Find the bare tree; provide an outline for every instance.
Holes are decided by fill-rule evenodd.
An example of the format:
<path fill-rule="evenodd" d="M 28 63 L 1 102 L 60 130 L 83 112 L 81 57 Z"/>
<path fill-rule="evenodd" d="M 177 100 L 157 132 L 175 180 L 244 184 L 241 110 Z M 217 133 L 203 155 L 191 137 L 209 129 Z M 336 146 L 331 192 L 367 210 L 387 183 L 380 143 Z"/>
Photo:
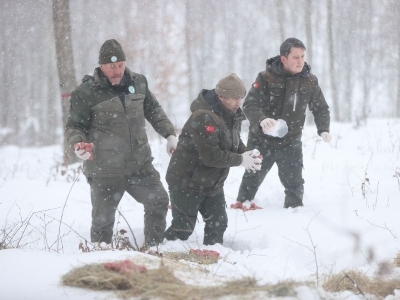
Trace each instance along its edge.
<path fill-rule="evenodd" d="M 358 57 L 354 51 L 349 51 L 352 47 L 354 45 L 357 34 L 354 30 L 355 26 L 354 16 L 353 18 L 354 3 L 350 2 L 346 2 L 341 5 L 341 11 L 342 21 L 337 28 L 337 47 L 340 59 L 336 60 L 337 64 L 341 70 L 340 74 L 342 80 L 338 81 L 339 90 L 338 94 L 340 106 L 340 121 L 351 122 L 353 113 L 353 101 L 352 97 L 354 84 L 354 77 L 355 79 L 353 68 L 354 64 L 353 60 Z M 343 55 L 339 54 L 343 52 Z"/>
<path fill-rule="evenodd" d="M 364 50 L 363 56 L 367 59 L 368 63 L 362 65 L 361 73 L 363 92 L 363 97 L 361 101 L 361 107 L 360 118 L 364 123 L 368 119 L 369 113 L 369 103 L 371 91 L 372 73 L 371 75 L 372 66 L 371 61 L 374 57 L 373 47 L 372 40 L 372 0 L 362 1 L 363 5 L 360 9 L 360 14 L 362 15 L 362 19 L 360 20 L 360 24 L 362 24 L 362 47 L 359 47 Z"/>
<path fill-rule="evenodd" d="M 327 0 L 327 6 L 328 22 L 327 27 L 328 37 L 328 45 L 329 65 L 331 84 L 331 90 L 333 103 L 334 121 L 340 121 L 339 108 L 338 94 L 337 89 L 337 83 L 335 67 L 335 60 L 333 31 L 334 29 L 333 18 L 334 20 L 333 13 L 332 0 Z"/>
<path fill-rule="evenodd" d="M 54 31 L 56 48 L 57 65 L 61 94 L 62 105 L 63 127 L 64 128 L 67 121 L 70 101 L 71 92 L 76 88 L 76 79 L 72 52 L 72 41 L 70 19 L 69 0 L 53 0 L 53 4 L 52 8 L 53 14 Z M 71 159 L 67 149 L 64 157 L 67 162 Z"/>
<path fill-rule="evenodd" d="M 394 115 L 398 118 L 400 118 L 400 30 L 398 27 L 397 29 L 397 36 L 398 36 L 397 40 L 398 46 L 397 45 L 398 50 L 397 69 L 397 88 L 396 107 L 396 115 Z M 399 10 L 400 5 L 398 2 L 397 9 L 400 15 L 400 8 Z"/>
<path fill-rule="evenodd" d="M 392 3 L 392 7 L 391 11 L 393 12 L 391 20 L 398 20 L 394 22 L 393 30 L 394 28 L 396 38 L 393 39 L 396 44 L 397 42 L 397 62 L 396 66 L 397 74 L 397 90 L 395 93 L 397 94 L 395 100 L 395 116 L 396 118 L 400 118 L 400 28 L 399 24 L 398 17 L 400 14 L 400 2 L 398 1 L 393 1 Z"/>
<path fill-rule="evenodd" d="M 277 17 L 277 21 L 279 28 L 280 39 L 282 42 L 286 39 L 285 32 L 285 24 L 286 20 L 285 15 L 283 0 L 274 0 L 274 2 L 276 7 Z"/>
<path fill-rule="evenodd" d="M 305 0 L 304 3 L 304 8 L 306 27 L 305 25 L 306 31 L 306 35 L 307 55 L 307 61 L 312 67 L 313 65 L 313 45 L 312 24 L 312 0 Z M 310 112 L 309 108 L 307 109 L 306 120 L 307 124 L 312 124 L 314 120 L 313 116 Z"/>
<path fill-rule="evenodd" d="M 310 64 L 312 67 L 313 63 L 313 44 L 312 23 L 312 4 L 313 6 L 312 0 L 305 0 L 304 3 L 304 8 L 306 27 L 305 25 L 306 33 L 307 54 L 307 60 Z"/>
<path fill-rule="evenodd" d="M 185 38 L 186 56 L 187 66 L 188 86 L 188 90 L 189 88 L 188 95 L 189 95 L 188 100 L 190 104 L 192 100 L 195 96 L 193 85 L 193 72 L 194 72 L 192 64 L 193 51 L 192 50 L 192 40 L 193 38 L 191 32 L 191 26 L 188 26 L 192 19 L 192 8 L 193 2 L 189 0 L 186 1 L 185 10 L 185 21 L 186 25 L 184 29 L 185 33 Z"/>

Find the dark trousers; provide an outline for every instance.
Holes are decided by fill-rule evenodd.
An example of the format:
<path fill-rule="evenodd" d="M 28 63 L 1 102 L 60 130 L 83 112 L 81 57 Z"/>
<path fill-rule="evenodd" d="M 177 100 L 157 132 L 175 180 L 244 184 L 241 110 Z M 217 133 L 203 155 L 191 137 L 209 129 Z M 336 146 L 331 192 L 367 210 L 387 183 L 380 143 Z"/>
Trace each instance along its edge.
<path fill-rule="evenodd" d="M 295 141 L 278 149 L 266 148 L 262 146 L 250 143 L 248 144 L 248 148 L 253 149 L 258 149 L 263 157 L 263 160 L 261 170 L 255 173 L 246 171 L 242 179 L 237 200 L 241 202 L 248 200 L 253 200 L 261 184 L 272 167 L 275 162 L 278 167 L 278 174 L 281 182 L 285 189 L 285 199 L 284 206 L 285 208 L 292 207 L 303 206 L 304 180 L 302 176 L 303 161 L 302 146 L 301 141 Z"/>
<path fill-rule="evenodd" d="M 115 218 L 115 213 L 118 205 L 125 191 L 129 193 L 133 198 L 144 206 L 144 230 L 145 244 L 151 246 L 155 245 L 162 241 L 164 231 L 166 227 L 166 217 L 169 200 L 168 195 L 161 182 L 159 173 L 153 166 L 149 166 L 138 173 L 128 176 L 106 177 L 89 177 L 88 181 L 91 187 L 92 215 L 91 238 L 91 242 L 102 242 L 111 243 Z M 133 224 L 136 220 L 127 220 Z"/>
<path fill-rule="evenodd" d="M 223 244 L 223 236 L 228 224 L 228 220 L 226 212 L 226 204 L 223 189 L 216 194 L 212 196 L 205 195 L 200 192 L 196 192 L 174 189 L 170 189 L 170 196 L 172 207 L 172 220 L 171 225 L 165 232 L 164 237 L 168 240 L 174 240 L 178 239 L 183 240 L 187 240 L 194 230 L 197 219 L 198 211 L 201 214 L 205 223 L 203 245 L 212 245 L 218 243 Z"/>

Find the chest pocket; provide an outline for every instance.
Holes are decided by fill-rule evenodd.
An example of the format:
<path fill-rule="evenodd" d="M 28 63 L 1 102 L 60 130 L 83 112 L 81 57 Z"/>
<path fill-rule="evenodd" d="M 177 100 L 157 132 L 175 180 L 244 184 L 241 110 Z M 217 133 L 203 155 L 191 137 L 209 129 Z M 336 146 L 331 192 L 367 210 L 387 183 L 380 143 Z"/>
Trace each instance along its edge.
<path fill-rule="evenodd" d="M 226 150 L 231 151 L 232 145 L 232 138 L 231 133 L 224 124 L 222 124 L 220 125 L 219 138 L 220 140 L 219 145 L 222 150 Z"/>
<path fill-rule="evenodd" d="M 284 84 L 275 84 L 271 83 L 270 88 L 270 98 L 281 97 L 283 97 L 285 94 L 285 88 Z"/>
<path fill-rule="evenodd" d="M 278 84 L 270 83 L 269 86 L 269 94 L 267 99 L 266 106 L 267 113 L 272 115 L 273 116 L 279 117 L 281 113 L 285 97 L 286 90 L 284 84 Z"/>
<path fill-rule="evenodd" d="M 146 127 L 144 113 L 144 100 L 145 96 L 141 94 L 130 94 L 125 97 L 126 111 L 126 115 L 128 122 L 129 128 L 134 131 L 134 134 L 132 135 L 139 145 L 148 142 L 146 131 Z"/>
<path fill-rule="evenodd" d="M 101 103 L 92 108 L 92 122 L 94 125 L 107 126 L 114 126 L 118 124 L 121 119 L 125 114 L 123 106 L 118 97 L 115 97 L 107 101 Z"/>

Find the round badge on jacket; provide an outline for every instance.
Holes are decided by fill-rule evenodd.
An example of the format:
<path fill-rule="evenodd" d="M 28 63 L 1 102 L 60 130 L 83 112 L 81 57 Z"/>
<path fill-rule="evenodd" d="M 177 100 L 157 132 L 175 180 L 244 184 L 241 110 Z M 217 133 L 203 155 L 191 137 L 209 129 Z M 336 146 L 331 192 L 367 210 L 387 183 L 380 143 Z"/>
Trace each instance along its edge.
<path fill-rule="evenodd" d="M 133 86 L 129 86 L 128 89 L 130 93 L 135 93 L 135 88 Z"/>

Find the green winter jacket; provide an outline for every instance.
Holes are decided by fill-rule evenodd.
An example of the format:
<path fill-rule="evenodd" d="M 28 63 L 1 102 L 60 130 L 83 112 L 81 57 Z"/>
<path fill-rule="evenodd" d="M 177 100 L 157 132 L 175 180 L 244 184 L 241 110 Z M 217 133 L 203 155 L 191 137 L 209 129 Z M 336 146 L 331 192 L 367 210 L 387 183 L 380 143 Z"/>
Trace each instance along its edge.
<path fill-rule="evenodd" d="M 280 59 L 280 55 L 267 60 L 267 67 L 265 71 L 259 73 L 246 98 L 243 107 L 244 112 L 250 123 L 249 137 L 248 140 L 249 143 L 277 148 L 290 143 L 295 140 L 300 140 L 305 121 L 307 104 L 314 115 L 315 123 L 319 134 L 324 131 L 329 132 L 330 120 L 330 114 L 329 109 L 319 85 L 317 77 L 310 72 L 310 66 L 306 64 L 301 72 L 291 76 L 284 72 Z M 263 133 L 259 123 L 266 118 L 281 119 L 285 120 L 288 126 L 288 132 L 286 136 L 282 138 L 272 137 Z"/>
<path fill-rule="evenodd" d="M 191 107 L 192 114 L 185 124 L 182 130 L 177 147 L 171 158 L 166 176 L 166 180 L 171 190 L 175 188 L 187 190 L 200 191 L 206 194 L 211 194 L 222 188 L 229 172 L 229 167 L 238 166 L 242 163 L 242 158 L 240 154 L 248 150 L 240 138 L 241 124 L 245 117 L 241 109 L 234 113 L 227 110 L 219 100 L 214 90 L 202 90 L 197 99 L 192 102 Z"/>
<path fill-rule="evenodd" d="M 151 151 L 145 128 L 145 119 L 147 119 L 158 133 L 165 138 L 171 135 L 175 135 L 174 127 L 153 94 L 149 90 L 145 76 L 131 72 L 127 67 L 124 74 L 124 83 L 122 92 L 115 89 L 102 73 L 100 69 L 96 67 L 93 76 L 86 75 L 83 79 L 82 84 L 72 92 L 71 99 L 70 115 L 66 126 L 66 137 L 68 145 L 72 146 L 79 142 L 94 143 L 93 153 L 94 159 L 84 161 L 84 175 L 89 176 L 117 176 L 133 174 L 142 169 L 145 163 L 152 161 Z"/>

